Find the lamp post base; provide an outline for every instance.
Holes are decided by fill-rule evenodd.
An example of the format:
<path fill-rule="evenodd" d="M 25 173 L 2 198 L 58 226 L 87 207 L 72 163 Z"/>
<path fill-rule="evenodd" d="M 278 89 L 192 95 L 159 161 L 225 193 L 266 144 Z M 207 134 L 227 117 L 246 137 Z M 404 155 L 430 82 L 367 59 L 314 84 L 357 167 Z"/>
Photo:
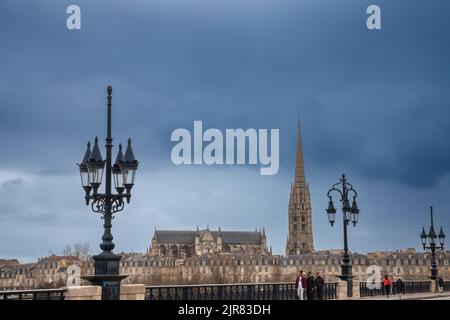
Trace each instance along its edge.
<path fill-rule="evenodd" d="M 83 276 L 82 278 L 89 281 L 93 285 L 97 285 L 102 287 L 102 300 L 120 300 L 120 282 L 129 275 L 119 275 L 119 265 L 121 257 L 108 252 L 104 252 L 100 254 L 93 257 L 95 271 L 95 275 L 89 276 Z"/>
<path fill-rule="evenodd" d="M 437 280 L 439 276 L 438 274 L 438 270 L 437 267 L 433 267 L 432 266 L 431 271 L 429 278 L 433 280 Z"/>
<path fill-rule="evenodd" d="M 345 281 L 347 281 L 347 297 L 351 298 L 352 296 L 353 298 L 353 278 L 356 277 L 351 274 L 352 266 L 348 265 L 341 265 L 342 270 L 343 274 L 337 276 L 340 280 Z"/>
<path fill-rule="evenodd" d="M 433 281 L 434 283 L 434 291 L 437 292 L 439 291 L 438 280 L 439 276 L 438 275 L 437 269 L 432 269 L 431 272 L 431 276 L 427 277 Z"/>

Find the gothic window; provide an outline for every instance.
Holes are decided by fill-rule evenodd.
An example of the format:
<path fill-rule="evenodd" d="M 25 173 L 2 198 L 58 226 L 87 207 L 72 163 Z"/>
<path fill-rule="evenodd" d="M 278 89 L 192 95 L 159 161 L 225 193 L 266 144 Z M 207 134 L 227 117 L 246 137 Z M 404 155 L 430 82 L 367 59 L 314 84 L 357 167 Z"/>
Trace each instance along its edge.
<path fill-rule="evenodd" d="M 190 257 L 192 255 L 191 252 L 190 247 L 188 245 L 184 245 L 183 248 L 184 254 L 188 257 Z"/>
<path fill-rule="evenodd" d="M 297 230 L 297 224 L 295 224 L 293 225 L 294 229 L 294 232 L 298 231 Z"/>
<path fill-rule="evenodd" d="M 302 228 L 301 226 L 302 232 L 305 232 L 306 226 L 305 228 L 305 224 L 302 224 Z"/>
<path fill-rule="evenodd" d="M 172 245 L 171 250 L 172 248 L 172 256 L 176 257 L 178 254 L 178 249 L 176 245 Z"/>
<path fill-rule="evenodd" d="M 302 248 L 305 249 L 306 248 L 306 244 L 304 243 L 302 243 Z"/>
<path fill-rule="evenodd" d="M 302 210 L 305 210 L 304 203 L 302 203 Z"/>
<path fill-rule="evenodd" d="M 305 222 L 305 216 L 302 216 L 301 219 L 302 222 Z"/>

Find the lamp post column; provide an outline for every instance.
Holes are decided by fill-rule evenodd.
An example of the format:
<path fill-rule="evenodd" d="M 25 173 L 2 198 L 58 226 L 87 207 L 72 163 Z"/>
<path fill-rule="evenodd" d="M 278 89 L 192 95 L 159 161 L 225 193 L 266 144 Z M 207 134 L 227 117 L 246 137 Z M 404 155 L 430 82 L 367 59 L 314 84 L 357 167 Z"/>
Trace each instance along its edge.
<path fill-rule="evenodd" d="M 112 142 L 113 140 L 111 135 L 112 127 L 112 88 L 110 85 L 107 89 L 107 135 L 105 140 L 106 142 L 105 146 L 106 150 L 106 159 L 105 182 L 105 196 L 106 200 L 105 202 L 104 227 L 104 233 L 102 237 L 103 242 L 100 246 L 104 253 L 113 251 L 115 246 L 113 242 L 112 243 L 113 237 L 111 232 L 112 224 L 112 212 L 111 214 L 112 190 L 111 172 L 112 164 L 112 149 L 113 145 Z"/>
<path fill-rule="evenodd" d="M 341 267 L 342 269 L 342 277 L 344 278 L 351 279 L 352 269 L 352 267 L 350 263 L 350 259 L 348 249 L 348 229 L 347 231 L 348 222 L 346 219 L 346 214 L 345 210 L 346 210 L 345 206 L 342 207 L 343 213 L 343 228 L 344 246 L 343 263 Z M 344 196 L 343 198 L 343 202 L 346 203 L 348 202 L 346 180 L 345 176 L 343 174 L 342 180 L 343 178 L 343 187 L 342 192 Z"/>
<path fill-rule="evenodd" d="M 348 224 L 350 221 L 356 226 L 359 214 L 359 210 L 356 203 L 357 194 L 352 185 L 347 180 L 344 174 L 343 174 L 338 183 L 334 184 L 328 192 L 327 196 L 329 197 L 329 205 L 327 211 L 329 221 L 332 227 L 334 225 L 336 210 L 333 203 L 331 193 L 338 193 L 340 197 L 340 201 L 342 202 L 343 224 L 343 229 L 344 247 L 341 268 L 341 275 L 337 276 L 342 280 L 347 282 L 347 297 L 353 297 L 353 282 L 352 267 L 348 247 Z M 353 195 L 353 202 L 351 208 L 348 198 L 350 191 Z"/>

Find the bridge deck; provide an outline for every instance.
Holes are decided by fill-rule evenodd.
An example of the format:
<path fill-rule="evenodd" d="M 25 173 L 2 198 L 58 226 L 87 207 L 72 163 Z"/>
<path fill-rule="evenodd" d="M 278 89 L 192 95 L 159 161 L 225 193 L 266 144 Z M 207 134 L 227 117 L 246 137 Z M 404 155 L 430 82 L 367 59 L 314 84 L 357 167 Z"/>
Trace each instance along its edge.
<path fill-rule="evenodd" d="M 384 296 L 368 297 L 361 298 L 360 300 L 420 300 L 431 299 L 446 300 L 450 300 L 450 292 L 445 292 L 443 293 L 422 293 L 408 294 L 404 294 L 390 295 L 388 299 Z"/>

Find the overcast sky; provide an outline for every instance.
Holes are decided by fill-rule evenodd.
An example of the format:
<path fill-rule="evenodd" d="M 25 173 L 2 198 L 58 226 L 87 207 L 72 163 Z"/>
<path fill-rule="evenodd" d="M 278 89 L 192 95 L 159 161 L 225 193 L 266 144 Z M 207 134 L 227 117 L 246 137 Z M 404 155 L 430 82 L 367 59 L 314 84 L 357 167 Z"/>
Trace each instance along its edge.
<path fill-rule="evenodd" d="M 450 18 L 450 2 L 443 0 L 428 1 L 222 0 L 47 1 L 0 0 L 0 258 L 17 258 L 27 262 L 52 251 L 58 253 L 67 243 L 88 242 L 94 254 L 100 251 L 102 221 L 85 206 L 76 163 L 81 161 L 87 140 L 105 136 L 105 88 L 113 84 L 113 132 L 115 145 L 132 137 L 136 156 L 140 162 L 132 202 L 113 222 L 116 250 L 145 252 L 154 229 L 190 229 L 221 226 L 222 230 L 250 230 L 265 227 L 274 253 L 283 253 L 287 234 L 287 212 L 290 184 L 294 178 L 297 115 L 301 116 L 306 176 L 312 195 L 314 241 L 316 249 L 342 248 L 342 227 L 340 220 L 332 229 L 328 224 L 325 211 L 327 190 L 344 171 L 359 193 L 360 223 L 349 233 L 350 249 L 358 252 L 419 247 L 419 234 L 423 225 L 429 225 L 429 205 L 435 206 L 435 222 L 450 232 Z M 280 170 L 276 176 L 261 176 L 256 166 L 175 166 L 170 160 L 171 132 L 177 128 L 193 129 L 193 120 L 202 120 L 204 128 L 280 128 Z M 66 27 L 66 7 L 71 4 L 81 5 L 83 29 L 69 32 Z M 366 7 L 377 3 L 382 9 L 382 30 L 370 31 L 366 28 Z"/>

